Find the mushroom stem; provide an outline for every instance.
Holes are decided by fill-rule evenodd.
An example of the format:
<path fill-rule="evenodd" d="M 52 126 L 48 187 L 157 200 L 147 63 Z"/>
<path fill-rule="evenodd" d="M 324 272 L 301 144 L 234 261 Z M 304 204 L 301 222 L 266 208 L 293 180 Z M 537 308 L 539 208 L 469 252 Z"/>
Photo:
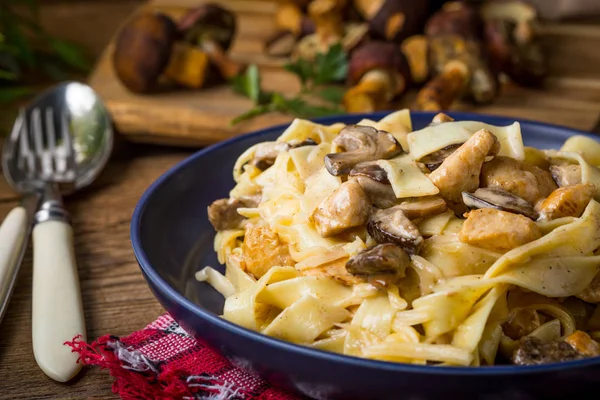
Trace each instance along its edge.
<path fill-rule="evenodd" d="M 185 43 L 175 43 L 171 55 L 169 62 L 163 74 L 172 81 L 178 84 L 189 88 L 198 89 L 204 86 L 210 75 L 210 65 L 209 58 L 205 52 L 200 49 Z"/>
<path fill-rule="evenodd" d="M 401 74 L 395 74 L 385 70 L 377 69 L 368 72 L 363 76 L 358 84 L 347 91 L 343 99 L 343 103 L 346 111 L 351 113 L 368 112 L 379 110 L 383 108 L 399 93 L 403 92 L 407 84 Z"/>
<path fill-rule="evenodd" d="M 469 68 L 462 62 L 455 61 L 447 64 L 442 72 L 428 82 L 418 94 L 416 99 L 415 106 L 416 109 L 426 111 L 439 111 L 448 109 L 453 102 L 461 96 L 467 86 L 469 79 Z"/>
<path fill-rule="evenodd" d="M 313 21 L 304 14 L 299 6 L 292 3 L 286 2 L 278 6 L 275 16 L 275 22 L 279 31 L 284 31 L 291 32 L 295 37 L 299 38 L 307 35 L 313 33 L 315 29 Z"/>
<path fill-rule="evenodd" d="M 429 74 L 428 51 L 428 39 L 423 35 L 414 35 L 402 41 L 401 48 L 407 59 L 409 65 L 413 83 L 418 84 L 424 83 Z"/>
<path fill-rule="evenodd" d="M 204 51 L 212 63 L 218 70 L 223 77 L 227 79 L 230 79 L 240 74 L 247 67 L 230 59 L 220 45 L 215 40 L 207 39 L 202 42 L 201 47 Z"/>
<path fill-rule="evenodd" d="M 333 44 L 339 42 L 344 35 L 344 24 L 342 18 L 342 12 L 346 4 L 346 0 L 313 0 L 308 7 L 308 11 L 315 24 L 317 36 L 322 45 L 328 47 Z"/>

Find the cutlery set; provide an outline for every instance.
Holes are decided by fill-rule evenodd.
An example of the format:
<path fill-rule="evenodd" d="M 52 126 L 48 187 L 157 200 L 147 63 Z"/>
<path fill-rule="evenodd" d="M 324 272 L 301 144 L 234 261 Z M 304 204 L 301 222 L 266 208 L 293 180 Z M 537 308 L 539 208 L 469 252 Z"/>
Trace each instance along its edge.
<path fill-rule="evenodd" d="M 10 136 L 5 141 L 2 152 L 2 170 L 7 181 L 13 189 L 23 195 L 22 203 L 9 213 L 0 227 L 0 322 L 6 310 L 31 232 L 33 253 L 32 326 L 32 343 L 35 360 L 42 371 L 55 381 L 66 382 L 76 375 L 80 368 L 77 357 L 65 343 L 77 335 L 86 336 L 85 321 L 73 245 L 73 232 L 68 213 L 63 206 L 62 197 L 88 185 L 97 177 L 108 160 L 112 149 L 113 135 L 111 120 L 101 100 L 89 86 L 75 82 L 67 82 L 45 91 L 19 114 Z"/>

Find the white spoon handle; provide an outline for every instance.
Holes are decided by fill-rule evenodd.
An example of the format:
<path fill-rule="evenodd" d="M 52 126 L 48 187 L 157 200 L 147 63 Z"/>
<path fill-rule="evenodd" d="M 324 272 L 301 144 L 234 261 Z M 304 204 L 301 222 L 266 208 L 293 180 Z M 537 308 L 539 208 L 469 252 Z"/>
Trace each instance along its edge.
<path fill-rule="evenodd" d="M 48 220 L 35 225 L 33 229 L 33 285 L 32 330 L 33 351 L 37 363 L 44 373 L 56 381 L 66 382 L 76 375 L 82 366 L 76 362 L 79 357 L 63 342 L 70 341 L 77 335 L 82 335 L 86 339 L 85 323 L 78 276 L 73 247 L 73 229 L 66 221 Z"/>
<path fill-rule="evenodd" d="M 0 227 L 0 322 L 8 305 L 20 263 L 21 254 L 26 243 L 26 239 L 28 231 L 28 221 L 27 212 L 24 207 L 18 206 L 13 209 L 5 218 Z"/>

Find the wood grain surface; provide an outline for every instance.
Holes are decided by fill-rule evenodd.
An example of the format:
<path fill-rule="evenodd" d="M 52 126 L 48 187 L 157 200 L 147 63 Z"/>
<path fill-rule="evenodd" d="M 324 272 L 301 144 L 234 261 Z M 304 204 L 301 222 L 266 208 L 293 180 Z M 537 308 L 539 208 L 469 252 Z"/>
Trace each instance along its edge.
<path fill-rule="evenodd" d="M 193 91 L 184 89 L 144 95 L 136 95 L 126 90 L 114 75 L 111 58 L 114 47 L 111 43 L 103 54 L 90 78 L 90 83 L 106 101 L 119 131 L 133 141 L 198 146 L 212 143 L 250 131 L 290 120 L 290 115 L 270 114 L 234 126 L 230 126 L 231 119 L 251 108 L 251 101 L 234 93 L 231 87 L 224 85 L 208 89 Z M 490 106 L 474 107 L 468 104 L 459 104 L 454 108 L 518 117 L 526 115 L 544 122 L 562 123 L 581 129 L 589 129 L 600 109 L 600 68 L 600 53 L 591 49 L 600 48 L 600 25 L 591 23 L 563 24 L 548 22 L 541 25 L 541 33 L 549 55 L 548 64 L 551 75 L 544 92 L 512 87 L 505 88 L 501 97 Z M 282 59 L 270 58 L 262 54 L 262 45 L 275 29 L 272 15 L 275 9 L 275 0 L 218 0 L 238 14 L 239 32 L 231 52 L 232 58 L 245 63 L 255 63 L 261 68 L 264 89 L 291 94 L 299 90 L 297 78 L 281 69 Z M 178 19 L 186 8 L 197 4 L 197 0 L 154 0 L 152 6 Z M 414 97 L 414 92 L 399 100 L 395 108 L 410 106 Z M 579 98 L 576 104 L 564 97 L 565 93 Z"/>

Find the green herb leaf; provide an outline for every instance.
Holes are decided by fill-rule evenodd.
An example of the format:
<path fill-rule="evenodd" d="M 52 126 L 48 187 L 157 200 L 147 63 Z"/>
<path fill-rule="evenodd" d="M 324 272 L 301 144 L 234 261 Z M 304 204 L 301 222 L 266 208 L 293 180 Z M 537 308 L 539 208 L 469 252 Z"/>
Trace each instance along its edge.
<path fill-rule="evenodd" d="M 237 92 L 251 99 L 255 103 L 259 103 L 261 91 L 260 84 L 261 86 L 261 79 L 258 67 L 254 63 L 247 68 L 245 73 L 241 75 L 234 77 L 232 81 L 233 85 L 233 89 Z"/>
<path fill-rule="evenodd" d="M 307 90 L 308 83 L 314 78 L 314 67 L 312 63 L 305 59 L 300 58 L 293 63 L 287 63 L 284 67 L 286 70 L 296 75 L 299 79 L 301 83 L 303 90 Z"/>
<path fill-rule="evenodd" d="M 60 61 L 73 68 L 83 71 L 89 71 L 90 66 L 85 56 L 79 47 L 69 42 L 53 38 L 49 39 L 49 43 L 54 53 Z"/>
<path fill-rule="evenodd" d="M 343 87 L 333 86 L 328 86 L 330 87 L 325 87 L 317 91 L 315 94 L 322 99 L 328 102 L 336 105 L 340 105 L 342 103 L 345 92 L 345 90 Z"/>
<path fill-rule="evenodd" d="M 348 70 L 348 60 L 342 45 L 338 43 L 330 48 L 326 54 L 317 54 L 315 62 L 315 69 L 313 81 L 315 85 L 320 85 L 328 83 L 341 81 L 347 76 Z"/>
<path fill-rule="evenodd" d="M 0 69 L 0 80 L 7 80 L 12 81 L 17 80 L 18 77 L 17 74 L 11 71 Z"/>
<path fill-rule="evenodd" d="M 18 23 L 19 19 L 13 15 L 8 13 L 0 13 L 0 25 L 2 28 L 4 36 L 4 41 L 19 51 L 15 54 L 16 58 L 20 60 L 30 68 L 34 67 L 35 59 L 34 51 L 20 24 Z"/>

